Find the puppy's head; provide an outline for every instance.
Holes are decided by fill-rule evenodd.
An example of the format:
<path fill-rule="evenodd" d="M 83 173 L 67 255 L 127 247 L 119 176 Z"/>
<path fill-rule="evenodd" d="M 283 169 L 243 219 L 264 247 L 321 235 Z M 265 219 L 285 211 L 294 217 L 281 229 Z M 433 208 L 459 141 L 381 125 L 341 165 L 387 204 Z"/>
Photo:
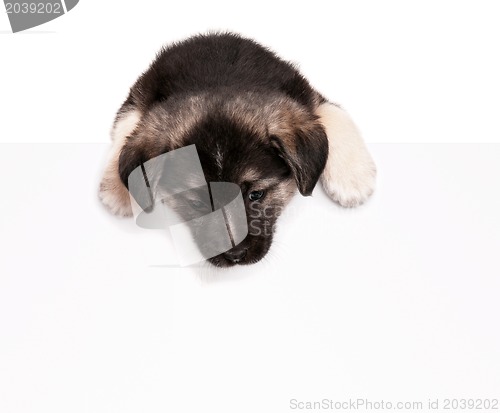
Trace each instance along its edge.
<path fill-rule="evenodd" d="M 324 168 L 328 154 L 328 142 L 323 128 L 315 117 L 292 103 L 274 101 L 270 104 L 254 105 L 227 105 L 228 110 L 209 110 L 189 126 L 179 137 L 163 139 L 163 146 L 146 134 L 141 139 L 141 129 L 123 149 L 119 160 L 119 173 L 126 186 L 131 171 L 149 159 L 171 150 L 195 144 L 206 182 L 232 182 L 240 187 L 244 202 L 249 233 L 239 244 L 227 251 L 209 259 L 212 264 L 221 267 L 255 263 L 265 256 L 271 245 L 277 219 L 297 188 L 302 195 L 307 196 L 311 194 Z M 181 201 L 177 198 L 175 207 L 184 218 L 192 218 L 197 212 L 210 211 L 209 199 L 204 195 L 191 192 L 188 199 Z M 146 121 L 144 129 L 149 127 Z"/>

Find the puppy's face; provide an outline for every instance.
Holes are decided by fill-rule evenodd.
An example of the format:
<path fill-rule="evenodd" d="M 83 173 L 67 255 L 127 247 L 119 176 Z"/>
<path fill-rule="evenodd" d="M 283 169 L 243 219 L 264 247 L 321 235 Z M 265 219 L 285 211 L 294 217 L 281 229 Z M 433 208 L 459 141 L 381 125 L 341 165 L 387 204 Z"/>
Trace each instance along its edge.
<path fill-rule="evenodd" d="M 326 163 L 328 148 L 326 136 L 323 129 L 314 117 L 302 122 L 290 121 L 291 113 L 276 117 L 286 123 L 263 122 L 256 124 L 253 118 L 251 122 L 239 120 L 223 114 L 209 115 L 197 122 L 180 138 L 176 139 L 175 145 L 162 149 L 158 146 L 146 148 L 148 140 L 135 139 L 135 150 L 123 151 L 120 160 L 120 173 L 122 180 L 136 167 L 147 158 L 157 157 L 160 153 L 195 144 L 206 182 L 232 182 L 240 187 L 244 202 L 248 231 L 247 236 L 237 245 L 225 252 L 208 259 L 214 266 L 225 267 L 255 263 L 262 259 L 270 249 L 278 217 L 297 189 L 304 195 L 310 195 Z M 209 199 L 205 192 L 190 191 L 183 197 L 177 197 L 174 202 L 166 202 L 186 220 L 211 212 Z M 205 236 L 197 238 L 195 234 L 196 243 L 203 244 L 218 242 Z M 141 153 L 138 160 L 130 161 L 137 152 Z"/>
<path fill-rule="evenodd" d="M 296 185 L 292 172 L 270 139 L 227 119 L 221 118 L 212 118 L 202 122 L 193 129 L 185 140 L 186 144 L 195 144 L 207 182 L 232 182 L 240 187 L 245 206 L 248 230 L 248 234 L 244 240 L 232 249 L 209 259 L 213 265 L 224 267 L 240 264 L 249 264 L 257 262 L 264 257 L 270 248 L 277 218 L 296 190 Z"/>

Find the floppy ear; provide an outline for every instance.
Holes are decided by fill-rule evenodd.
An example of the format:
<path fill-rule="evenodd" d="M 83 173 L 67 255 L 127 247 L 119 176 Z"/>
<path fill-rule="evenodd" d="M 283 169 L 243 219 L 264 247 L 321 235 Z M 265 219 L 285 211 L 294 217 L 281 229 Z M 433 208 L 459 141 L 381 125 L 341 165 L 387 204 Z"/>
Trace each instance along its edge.
<path fill-rule="evenodd" d="M 140 148 L 133 145 L 125 145 L 122 150 L 119 157 L 118 168 L 119 175 L 121 180 L 139 206 L 146 212 L 151 212 L 154 206 L 153 192 L 149 182 L 143 165 L 147 160 L 144 153 Z"/>
<path fill-rule="evenodd" d="M 300 193 L 304 196 L 310 196 L 322 172 L 325 167 L 328 156 L 328 141 L 324 129 L 320 123 L 315 120 L 291 130 L 282 130 L 282 134 L 270 136 L 271 143 L 278 151 L 279 156 L 282 158 L 291 170 L 295 179 Z"/>

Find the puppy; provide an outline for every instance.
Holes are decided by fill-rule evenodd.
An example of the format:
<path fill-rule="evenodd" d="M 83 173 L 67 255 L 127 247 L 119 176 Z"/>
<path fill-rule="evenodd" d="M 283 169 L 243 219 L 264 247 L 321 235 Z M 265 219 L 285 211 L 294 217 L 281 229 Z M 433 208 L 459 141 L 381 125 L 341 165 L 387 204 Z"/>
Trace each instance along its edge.
<path fill-rule="evenodd" d="M 227 33 L 196 36 L 162 49 L 147 71 L 139 77 L 117 114 L 111 134 L 113 142 L 110 158 L 100 185 L 99 197 L 114 215 L 132 216 L 128 179 L 132 172 L 149 160 L 171 151 L 194 144 L 207 182 L 232 182 L 240 187 L 248 217 L 248 235 L 230 250 L 208 259 L 212 264 L 223 267 L 257 262 L 265 256 L 271 245 L 277 217 L 296 191 L 309 197 L 319 179 L 329 197 L 344 207 L 354 207 L 365 201 L 373 193 L 376 169 L 357 128 L 347 113 L 317 92 L 293 65 L 280 59 L 271 51 L 251 40 Z"/>

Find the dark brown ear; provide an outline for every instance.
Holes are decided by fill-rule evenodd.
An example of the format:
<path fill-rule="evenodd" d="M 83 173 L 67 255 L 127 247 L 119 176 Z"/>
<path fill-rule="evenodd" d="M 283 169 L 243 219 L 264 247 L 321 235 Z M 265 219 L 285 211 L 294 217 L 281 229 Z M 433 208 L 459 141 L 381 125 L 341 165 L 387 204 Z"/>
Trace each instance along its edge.
<path fill-rule="evenodd" d="M 328 141 L 324 129 L 319 122 L 315 121 L 290 131 L 285 131 L 280 135 L 270 135 L 271 143 L 278 151 L 279 155 L 286 163 L 291 170 L 295 179 L 300 193 L 304 196 L 310 196 L 326 164 L 328 153 Z"/>
<path fill-rule="evenodd" d="M 143 166 L 147 160 L 143 151 L 134 145 L 125 145 L 122 150 L 119 157 L 118 168 L 120 178 L 123 183 L 139 206 L 146 212 L 151 212 L 154 206 L 153 192 L 151 188 Z"/>

